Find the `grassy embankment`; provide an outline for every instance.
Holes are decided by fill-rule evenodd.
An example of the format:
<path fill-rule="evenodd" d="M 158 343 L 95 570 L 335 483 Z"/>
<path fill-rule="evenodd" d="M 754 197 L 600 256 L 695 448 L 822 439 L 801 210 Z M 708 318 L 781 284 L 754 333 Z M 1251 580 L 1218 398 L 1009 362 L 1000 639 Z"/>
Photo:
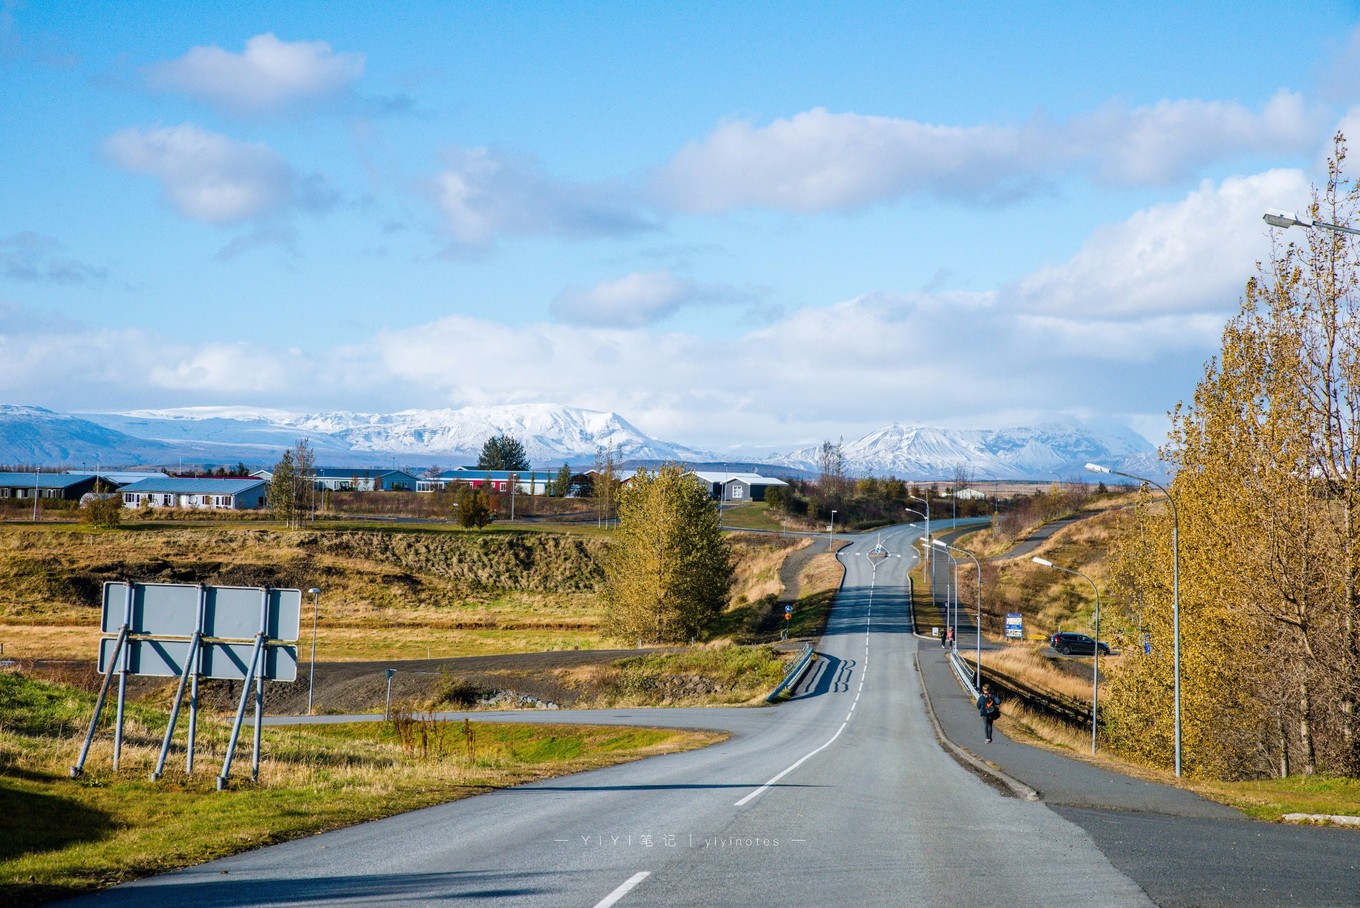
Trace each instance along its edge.
<path fill-rule="evenodd" d="M 101 532 L 77 525 L 0 526 L 0 637 L 9 655 L 21 658 L 66 657 L 94 650 L 102 582 L 125 579 L 305 588 L 320 587 L 320 634 L 327 660 L 396 659 L 598 647 L 602 641 L 595 601 L 600 576 L 597 559 L 605 543 L 590 529 L 574 535 L 502 530 L 470 532 L 448 527 L 328 525 L 323 528 L 290 531 L 258 526 L 155 524 Z"/>
<path fill-rule="evenodd" d="M 133 525 L 105 532 L 74 524 L 0 525 L 0 641 L 13 658 L 66 658 L 95 649 L 102 582 L 125 580 L 307 588 L 319 587 L 319 638 L 327 661 L 430 658 L 615 646 L 602 627 L 598 593 L 602 579 L 600 562 L 609 534 L 590 525 L 555 533 L 544 527 L 468 531 L 446 525 L 393 525 L 339 521 L 301 530 L 192 521 Z M 713 636 L 740 638 L 746 623 L 759 622 L 757 603 L 780 589 L 779 567 L 786 555 L 806 542 L 739 533 L 732 540 L 738 563 L 733 605 Z"/>
<path fill-rule="evenodd" d="M 318 637 L 322 662 L 378 661 L 617 647 L 604 631 L 599 595 L 607 533 L 591 525 L 566 532 L 496 528 L 478 532 L 454 527 L 333 521 L 293 532 L 263 525 L 157 521 L 105 532 L 73 524 L 0 525 L 0 637 L 6 656 L 22 660 L 94 657 L 102 582 L 127 578 L 150 581 L 321 588 Z M 674 655 L 674 665 L 630 664 L 600 674 L 598 690 L 587 673 L 558 671 L 558 679 L 586 702 L 748 702 L 760 696 L 768 678 L 782 667 L 786 656 L 759 645 L 752 653 Z M 809 543 L 762 534 L 733 534 L 736 569 L 733 601 L 705 645 L 768 643 L 778 638 L 783 616 L 774 612 L 784 559 Z M 818 633 L 839 578 L 829 554 L 808 560 L 802 579 L 803 596 L 789 629 L 794 637 Z M 429 679 L 413 702 L 435 704 L 443 691 L 452 691 L 452 702 L 468 688 L 458 680 Z M 311 630 L 304 619 L 302 647 L 306 652 Z M 346 709 L 374 709 L 371 703 L 345 703 Z M 657 681 L 657 672 L 674 674 L 679 680 Z"/>
<path fill-rule="evenodd" d="M 229 726 L 224 718 L 201 722 L 196 775 L 183 774 L 183 750 L 177 747 L 166 775 L 157 783 L 148 781 L 165 725 L 165 713 L 136 706 L 130 710 L 120 773 L 110 771 L 111 745 L 105 732 L 93 750 L 84 776 L 74 782 L 66 777 L 94 704 L 88 692 L 0 672 L 0 903 L 17 907 L 63 897 L 268 844 L 538 779 L 708 745 L 723 737 L 714 733 L 649 729 L 485 724 L 381 723 L 265 729 L 260 781 L 251 784 L 248 737 L 238 750 L 234 782 L 228 791 L 214 792 Z"/>

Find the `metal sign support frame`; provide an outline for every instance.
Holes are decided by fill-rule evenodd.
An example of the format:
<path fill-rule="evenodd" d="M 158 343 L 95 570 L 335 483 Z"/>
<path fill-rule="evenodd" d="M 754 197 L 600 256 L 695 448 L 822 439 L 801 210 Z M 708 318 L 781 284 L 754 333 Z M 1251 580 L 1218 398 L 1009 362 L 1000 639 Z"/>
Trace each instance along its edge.
<path fill-rule="evenodd" d="M 124 640 L 119 671 L 119 680 L 112 762 L 112 767 L 115 772 L 119 769 L 123 736 L 128 668 L 128 662 L 131 648 Z M 124 628 L 130 627 L 132 623 L 133 603 L 133 587 L 128 585 L 125 600 Z"/>
<path fill-rule="evenodd" d="M 178 719 L 187 683 L 192 675 L 197 682 L 198 655 L 203 635 L 203 628 L 206 594 L 206 588 L 200 583 L 195 630 L 189 645 L 189 650 L 172 705 L 171 712 L 156 766 L 151 775 L 151 781 L 157 781 L 162 775 Z M 196 718 L 196 695 L 195 702 L 191 705 L 189 759 L 192 762 L 193 723 Z M 191 764 L 186 771 L 192 772 Z"/>
<path fill-rule="evenodd" d="M 103 681 L 89 728 L 76 763 L 69 770 L 72 779 L 79 777 L 82 773 L 108 693 L 117 662 L 127 641 L 128 627 L 125 623 L 120 629 L 111 660 Z"/>
<path fill-rule="evenodd" d="M 267 635 L 269 588 L 263 588 L 262 593 L 259 630 L 256 636 L 250 664 L 243 681 L 242 692 L 229 740 L 221 773 L 217 778 L 216 787 L 220 791 L 225 789 L 248 702 L 252 683 L 256 681 Z M 263 696 L 261 683 L 256 690 L 256 718 L 254 736 L 255 749 L 253 769 L 257 780 L 260 742 L 261 710 Z"/>
<path fill-rule="evenodd" d="M 219 677 L 211 658 L 221 648 L 250 646 L 249 664 L 243 679 L 243 688 L 221 774 L 217 780 L 218 791 L 225 788 L 254 682 L 255 716 L 253 738 L 252 781 L 258 781 L 262 750 L 264 684 L 277 670 L 270 660 L 274 647 L 287 651 L 295 671 L 296 660 L 289 641 L 296 641 L 296 630 L 279 641 L 270 637 L 271 620 L 284 620 L 272 607 L 275 594 L 296 594 L 300 602 L 300 591 L 259 586 L 259 621 L 253 639 L 234 634 L 223 638 L 209 634 L 209 624 L 222 619 L 220 595 L 224 589 L 245 593 L 246 589 L 196 584 L 196 604 L 192 635 L 185 639 L 183 630 L 149 634 L 140 628 L 146 619 L 140 594 L 142 587 L 178 586 L 127 582 L 105 584 L 104 634 L 112 634 L 109 612 L 117 607 L 117 598 L 110 598 L 109 587 L 123 587 L 123 617 L 115 638 L 105 637 L 103 643 L 112 643 L 111 649 L 101 649 L 101 662 L 107 653 L 103 680 L 93 715 L 76 763 L 68 768 L 72 779 L 82 775 L 116 673 L 119 677 L 114 729 L 112 770 L 119 771 L 129 674 L 160 674 L 146 671 L 147 650 L 137 650 L 135 644 L 146 643 L 184 646 L 183 664 L 168 674 L 178 679 L 174 702 L 151 781 L 162 777 L 187 688 L 190 694 L 185 768 L 188 775 L 194 773 L 200 686 L 205 670 L 210 677 Z"/>

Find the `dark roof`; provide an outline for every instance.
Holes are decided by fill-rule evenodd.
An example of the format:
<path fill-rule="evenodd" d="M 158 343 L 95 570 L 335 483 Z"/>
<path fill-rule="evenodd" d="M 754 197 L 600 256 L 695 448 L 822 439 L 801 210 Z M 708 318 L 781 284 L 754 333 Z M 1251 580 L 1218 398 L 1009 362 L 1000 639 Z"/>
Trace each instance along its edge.
<path fill-rule="evenodd" d="M 317 468 L 312 471 L 314 476 L 319 479 L 326 478 L 335 478 L 339 479 L 385 477 L 391 475 L 397 475 L 415 478 L 412 474 L 404 470 L 388 469 L 341 468 Z"/>
<path fill-rule="evenodd" d="M 69 474 L 2 472 L 0 476 L 0 486 L 18 488 L 63 489 L 94 480 L 94 476 L 73 475 Z"/>
<path fill-rule="evenodd" d="M 155 478 L 138 481 L 123 487 L 122 492 L 140 492 L 184 494 L 238 495 L 269 484 L 266 480 L 258 479 L 184 478 Z"/>

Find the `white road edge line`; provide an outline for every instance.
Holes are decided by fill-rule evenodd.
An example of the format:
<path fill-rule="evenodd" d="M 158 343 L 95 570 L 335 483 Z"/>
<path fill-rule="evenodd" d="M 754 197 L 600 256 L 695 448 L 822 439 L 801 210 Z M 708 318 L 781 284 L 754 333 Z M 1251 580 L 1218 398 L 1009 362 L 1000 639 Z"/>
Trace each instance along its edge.
<path fill-rule="evenodd" d="M 758 797 L 812 757 L 829 747 L 836 741 L 848 725 L 862 692 L 867 671 L 871 620 L 872 616 L 872 595 L 873 585 L 877 573 L 871 581 L 869 606 L 866 618 L 866 648 L 865 662 L 861 669 L 859 688 L 845 720 L 837 731 L 827 742 L 804 756 L 734 804 L 737 808 L 743 806 Z M 606 901 L 595 908 L 605 908 L 614 902 Z"/>
<path fill-rule="evenodd" d="M 847 726 L 849 721 L 848 716 L 836 733 L 825 743 L 801 758 L 758 788 L 734 804 L 734 806 L 741 807 L 765 792 L 787 775 L 795 770 L 809 759 L 827 748 L 838 739 Z"/>
<path fill-rule="evenodd" d="M 609 894 L 606 898 L 596 904 L 593 908 L 608 908 L 616 903 L 641 882 L 650 875 L 650 871 L 642 871 L 635 874 Z"/>

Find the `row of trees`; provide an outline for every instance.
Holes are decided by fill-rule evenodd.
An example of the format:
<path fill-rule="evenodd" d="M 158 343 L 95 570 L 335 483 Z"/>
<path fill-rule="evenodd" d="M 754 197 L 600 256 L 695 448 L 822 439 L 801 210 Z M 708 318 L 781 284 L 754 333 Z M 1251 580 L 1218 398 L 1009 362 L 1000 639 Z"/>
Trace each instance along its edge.
<path fill-rule="evenodd" d="M 1208 365 L 1191 404 L 1176 408 L 1167 458 L 1177 467 L 1171 488 L 1176 512 L 1150 499 L 1138 508 L 1132 529 L 1119 543 L 1114 564 L 1116 589 L 1154 635 L 1151 656 L 1123 661 L 1112 682 L 1105 713 L 1113 744 L 1150 763 L 1167 763 L 1172 752 L 1172 529 L 1179 516 L 1181 659 L 1184 768 L 1189 773 L 1220 777 L 1326 772 L 1360 775 L 1360 734 L 1356 713 L 1360 690 L 1360 292 L 1360 266 L 1354 242 L 1332 231 L 1315 230 L 1299 244 L 1279 245 L 1247 286 L 1240 311 L 1225 329 L 1220 355 Z M 1337 135 L 1325 187 L 1314 192 L 1313 217 L 1344 225 L 1355 220 L 1360 199 L 1355 183 L 1344 178 L 1345 138 Z"/>

